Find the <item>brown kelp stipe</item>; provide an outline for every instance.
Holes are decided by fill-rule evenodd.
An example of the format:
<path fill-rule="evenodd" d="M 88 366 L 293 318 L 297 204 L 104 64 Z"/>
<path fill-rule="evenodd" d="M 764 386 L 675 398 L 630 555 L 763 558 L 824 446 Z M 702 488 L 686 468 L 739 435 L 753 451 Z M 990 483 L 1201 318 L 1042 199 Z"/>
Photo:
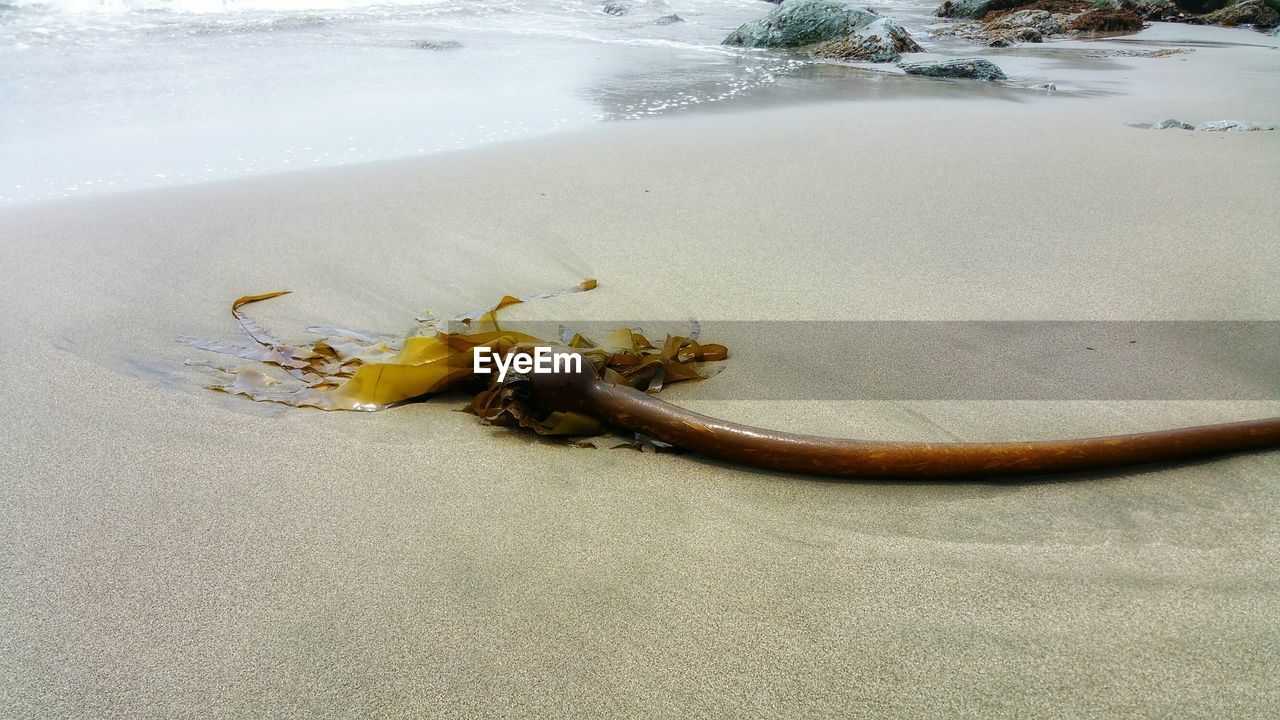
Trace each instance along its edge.
<path fill-rule="evenodd" d="M 909 443 L 862 441 L 795 434 L 736 424 L 691 412 L 626 386 L 613 385 L 599 378 L 591 367 L 577 373 L 531 374 L 518 381 L 530 385 L 524 392 L 531 403 L 551 411 L 590 415 L 605 423 L 734 464 L 777 471 L 852 478 L 975 478 L 1111 470 L 1135 465 L 1192 459 L 1217 454 L 1280 447 L 1280 418 L 1195 427 L 1165 431 L 1071 440 L 988 443 Z"/>
<path fill-rule="evenodd" d="M 744 426 L 693 413 L 652 397 L 669 384 L 706 378 L 728 353 L 725 346 L 699 342 L 696 322 L 688 336 L 669 336 L 658 344 L 629 328 L 618 329 L 598 342 L 566 331 L 556 343 L 501 327 L 497 315 L 508 306 L 595 289 L 596 281 L 588 280 L 563 291 L 524 297 L 506 296 L 491 306 L 444 321 L 426 317 L 403 336 L 328 327 L 308 328 L 322 339 L 311 343 L 286 344 L 242 312 L 244 306 L 286 294 L 281 292 L 245 296 L 232 303 L 232 314 L 249 342 L 247 346 L 187 338 L 185 342 L 197 348 L 266 364 L 269 373 L 252 366 L 234 368 L 201 362 L 226 378 L 215 389 L 260 400 L 331 410 L 378 411 L 417 398 L 453 390 L 468 390 L 475 393 L 468 409 L 487 424 L 520 426 L 543 435 L 566 437 L 602 448 L 623 445 L 654 447 L 656 441 L 737 464 L 769 470 L 854 478 L 974 478 L 1108 470 L 1142 464 L 1195 459 L 1209 455 L 1280 447 L 1280 418 L 1129 435 L 1058 441 L 990 443 L 891 443 L 806 436 Z M 505 358 L 538 354 L 549 347 L 581 357 L 579 370 L 511 375 L 500 381 L 497 373 L 475 375 L 472 362 L 480 355 Z"/>

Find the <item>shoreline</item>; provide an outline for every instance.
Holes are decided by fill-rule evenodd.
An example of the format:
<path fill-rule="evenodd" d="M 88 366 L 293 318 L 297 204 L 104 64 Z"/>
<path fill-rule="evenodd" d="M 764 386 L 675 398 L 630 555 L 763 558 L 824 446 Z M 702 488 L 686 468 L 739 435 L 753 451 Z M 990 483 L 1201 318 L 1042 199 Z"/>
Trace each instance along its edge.
<path fill-rule="evenodd" d="M 775 52 L 738 51 L 738 63 L 757 64 L 760 76 L 746 86 L 718 88 L 725 78 L 670 67 L 630 70 L 620 66 L 574 91 L 578 98 L 532 103 L 542 127 L 538 131 L 517 116 L 505 117 L 500 106 L 488 107 L 488 115 L 506 118 L 482 132 L 468 125 L 437 128 L 439 133 L 413 141 L 402 113 L 393 114 L 380 129 L 376 120 L 352 126 L 350 157 L 323 151 L 324 143 L 289 138 L 287 148 L 252 139 L 256 132 L 279 133 L 278 117 L 259 128 L 236 128 L 237 142 L 222 147 L 223 154 L 250 163 L 241 169 L 217 168 L 203 161 L 181 170 L 160 164 L 142 174 L 157 146 L 175 150 L 179 138 L 163 126 L 118 129 L 129 152 L 117 159 L 127 167 L 135 165 L 141 187 L 125 188 L 130 192 L 284 174 L 294 171 L 354 166 L 371 162 L 426 161 L 435 156 L 513 142 L 534 141 L 614 123 L 750 112 L 841 101 L 986 100 L 1019 103 L 1065 103 L 1064 111 L 1088 115 L 1095 110 L 1075 103 L 1098 104 L 1116 113 L 1128 106 L 1130 114 L 1152 107 L 1157 97 L 1135 77 L 1174 73 L 1198 51 L 1229 56 L 1208 63 L 1219 71 L 1256 72 L 1271 65 L 1251 51 L 1280 47 L 1280 39 L 1246 29 L 1155 22 L 1139 33 L 1096 39 L 1057 39 L 1009 48 L 990 48 L 945 37 L 928 37 L 928 52 L 903 55 L 904 62 L 979 56 L 996 62 L 1011 77 L 997 84 L 906 77 L 896 65 L 821 61 Z M 116 193 L 84 188 L 129 185 L 124 176 L 56 180 L 56 172 L 52 176 L 25 179 L 8 197 L 0 186 L 0 209 L 59 199 L 48 196 L 65 180 L 72 198 Z M 1224 101 L 1215 115 L 1197 120 L 1252 119 L 1271 123 L 1275 96 L 1264 91 L 1225 96 L 1235 85 L 1212 87 Z M 65 164 L 66 156 L 101 154 L 110 148 L 65 147 L 60 142 L 35 141 L 25 162 L 24 152 L 10 151 L 12 167 L 22 168 L 28 160 L 32 173 Z M 1156 118 L 1133 114 L 1125 122 L 1154 122 L 1201 108 L 1199 98 L 1187 102 L 1189 93 L 1175 92 Z M 368 130 L 394 138 L 397 150 L 363 143 Z M 1186 56 L 1151 58 L 1123 56 L 1159 49 L 1180 49 Z M 25 186 L 41 180 L 48 186 L 45 198 L 32 196 Z M 130 134 L 159 132 L 153 143 L 137 144 Z M 1037 86 L 1052 84 L 1056 89 L 1049 94 Z M 1211 78 L 1194 78 L 1191 82 L 1201 85 Z"/>

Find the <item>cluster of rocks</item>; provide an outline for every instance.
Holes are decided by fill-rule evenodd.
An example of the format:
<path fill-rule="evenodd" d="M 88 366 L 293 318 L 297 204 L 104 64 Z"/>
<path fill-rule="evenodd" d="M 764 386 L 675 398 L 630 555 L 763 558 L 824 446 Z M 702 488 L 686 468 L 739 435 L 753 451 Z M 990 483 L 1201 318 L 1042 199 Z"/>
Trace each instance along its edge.
<path fill-rule="evenodd" d="M 984 12 L 978 19 L 955 24 L 936 30 L 936 34 L 961 36 L 994 47 L 1004 47 L 1027 42 L 1036 43 L 1053 36 L 1107 33 L 1131 33 L 1143 29 L 1143 17 L 1134 11 L 1113 6 L 1106 7 L 1080 0 L 1039 0 L 1033 3 L 1019 3 L 1011 8 L 1007 6 L 1012 0 L 949 0 L 939 8 L 939 12 L 958 13 Z M 982 7 L 991 3 L 1005 3 L 1004 8 L 982 11 Z"/>
<path fill-rule="evenodd" d="M 1173 0 L 945 0 L 934 13 L 940 17 L 975 20 L 984 18 L 988 14 L 1031 6 L 1059 14 L 1073 14 L 1092 9 L 1133 13 L 1143 20 L 1171 20 L 1185 14 Z"/>
<path fill-rule="evenodd" d="M 1249 25 L 1259 28 L 1274 28 L 1280 25 L 1280 0 L 1244 0 L 1233 5 L 1230 5 L 1204 15 L 1203 20 L 1211 24 L 1233 27 L 1244 25 Z"/>
<path fill-rule="evenodd" d="M 996 47 L 1043 40 L 1050 36 L 1106 33 L 1131 33 L 1142 29 L 1144 20 L 1178 20 L 1186 11 L 1179 3 L 1220 3 L 1224 0 L 945 0 L 936 12 L 938 16 L 968 20 L 934 32 L 965 37 Z M 803 49 L 817 57 L 866 62 L 899 62 L 902 54 L 923 50 L 901 25 L 866 8 L 855 6 L 842 0 L 788 0 L 758 20 L 742 25 L 723 40 L 724 44 L 744 47 Z M 982 58 L 965 58 L 934 62 L 898 63 L 907 74 L 944 78 L 966 78 L 991 81 L 1007 79 L 999 67 Z M 1280 0 L 1245 0 L 1225 7 L 1208 8 L 1203 21 L 1224 24 L 1274 25 L 1280 22 Z"/>
<path fill-rule="evenodd" d="M 936 12 L 937 16 L 968 20 L 933 31 L 937 34 L 957 35 L 995 47 L 1041 41 L 1050 36 L 1138 32 L 1148 20 L 1212 23 L 1229 26 L 1248 25 L 1266 29 L 1280 24 L 1280 0 L 1244 0 L 1233 3 L 1229 0 L 944 0 Z M 902 54 L 923 50 L 901 25 L 868 9 L 855 6 L 841 0 L 788 0 L 760 19 L 740 26 L 723 41 L 727 45 L 772 48 L 803 48 L 819 57 L 868 62 L 897 62 Z M 614 2 L 605 2 L 604 11 L 613 15 L 621 6 Z"/>
<path fill-rule="evenodd" d="M 815 56 L 844 60 L 871 62 L 897 62 L 902 53 L 919 52 L 923 50 L 899 24 L 870 10 L 836 0 L 790 0 L 758 20 L 744 24 L 726 38 L 723 44 L 750 47 L 775 48 L 805 48 Z"/>
<path fill-rule="evenodd" d="M 1157 21 L 1234 26 L 1246 25 L 1264 29 L 1280 25 L 1280 0 L 1244 0 L 1234 3 L 1229 0 L 945 0 L 936 11 L 937 16 L 968 21 L 937 30 L 936 34 L 957 35 L 998 48 L 1025 42 L 1039 42 L 1050 36 L 1108 33 L 1129 33 L 1142 30 L 1144 21 Z"/>
<path fill-rule="evenodd" d="M 863 62 L 899 62 L 903 53 L 919 52 L 923 50 L 899 24 L 868 9 L 837 0 L 789 0 L 758 20 L 744 24 L 726 38 L 723 44 L 748 47 L 804 49 L 816 57 Z M 965 58 L 949 60 L 898 64 L 907 74 L 944 78 L 964 78 L 993 81 L 1007 79 L 1001 69 L 985 59 Z"/>

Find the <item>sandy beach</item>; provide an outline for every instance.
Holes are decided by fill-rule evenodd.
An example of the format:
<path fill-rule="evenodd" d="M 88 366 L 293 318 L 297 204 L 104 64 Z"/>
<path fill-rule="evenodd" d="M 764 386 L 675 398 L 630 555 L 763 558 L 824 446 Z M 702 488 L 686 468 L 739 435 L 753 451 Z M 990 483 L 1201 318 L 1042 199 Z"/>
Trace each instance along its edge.
<path fill-rule="evenodd" d="M 0 537 L 3 543 L 0 715 L 17 718 L 957 716 L 972 717 L 1261 717 L 1279 715 L 1280 452 L 1080 478 L 1008 483 L 832 482 L 739 469 L 691 456 L 583 449 L 479 424 L 454 396 L 375 413 L 330 413 L 257 403 L 213 392 L 177 336 L 235 339 L 228 303 L 247 292 L 294 291 L 253 311 L 282 337 L 299 338 L 310 323 L 403 331 L 424 307 L 446 316 L 513 294 L 557 289 L 594 276 L 599 290 L 511 309 L 513 319 L 699 319 L 709 340 L 722 322 L 838 320 L 1275 320 L 1280 317 L 1280 131 L 1220 134 L 1130 127 L 1163 119 L 1280 121 L 1280 39 L 1240 30 L 1157 24 L 1140 35 L 1111 42 L 1060 41 L 1006 71 L 1064 77 L 1059 95 L 917 79 L 880 99 L 854 98 L 616 123 L 430 157 L 0 208 L 0 281 L 5 382 L 0 440 Z M 663 398 L 702 412 L 766 427 L 877 439 L 973 441 L 1088 436 L 1280 415 L 1274 387 L 1245 400 L 869 401 L 838 395 L 762 401 L 714 391 L 740 367 L 754 378 L 838 375 L 840 359 L 821 352 L 784 363 L 767 337 L 736 332 L 723 376 L 666 390 Z M 1193 53 L 1087 60 L 1086 52 L 1179 46 Z M 1071 77 L 1111 77 L 1112 94 L 1072 95 Z M 1090 377 L 1067 358 L 1042 370 L 1087 385 Z M 1229 372 L 1174 355 L 1168 367 Z"/>

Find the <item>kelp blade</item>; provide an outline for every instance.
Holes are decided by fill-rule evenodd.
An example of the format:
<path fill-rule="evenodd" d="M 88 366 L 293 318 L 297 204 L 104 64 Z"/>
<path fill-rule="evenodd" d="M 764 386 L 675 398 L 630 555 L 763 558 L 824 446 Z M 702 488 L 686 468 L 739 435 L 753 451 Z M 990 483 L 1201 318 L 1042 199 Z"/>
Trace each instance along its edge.
<path fill-rule="evenodd" d="M 701 343 L 689 337 L 669 336 L 659 345 L 629 328 L 620 328 L 598 343 L 576 334 L 565 344 L 549 342 L 528 334 L 502 329 L 497 315 L 509 306 L 597 288 L 596 280 L 587 280 L 569 289 L 525 297 L 506 295 L 493 305 L 443 321 L 434 321 L 401 338 L 376 332 L 312 327 L 323 338 L 311 344 L 288 345 L 241 311 L 247 305 L 288 294 L 282 291 L 240 297 L 232 304 L 232 314 L 246 337 L 256 345 L 248 348 L 210 341 L 186 339 L 193 347 L 262 363 L 289 373 L 294 381 L 282 381 L 253 366 L 222 371 L 231 377 L 213 389 L 266 401 L 331 410 L 379 410 L 414 399 L 469 386 L 476 392 L 469 409 L 487 423 L 520 426 L 545 435 L 592 437 L 607 431 L 596 419 L 575 413 L 547 412 L 526 404 L 510 383 L 473 373 L 473 356 L 481 347 L 499 357 L 532 352 L 539 347 L 578 353 L 608 381 L 656 393 L 667 384 L 707 377 L 706 364 L 727 358 L 727 350 L 721 345 Z"/>

